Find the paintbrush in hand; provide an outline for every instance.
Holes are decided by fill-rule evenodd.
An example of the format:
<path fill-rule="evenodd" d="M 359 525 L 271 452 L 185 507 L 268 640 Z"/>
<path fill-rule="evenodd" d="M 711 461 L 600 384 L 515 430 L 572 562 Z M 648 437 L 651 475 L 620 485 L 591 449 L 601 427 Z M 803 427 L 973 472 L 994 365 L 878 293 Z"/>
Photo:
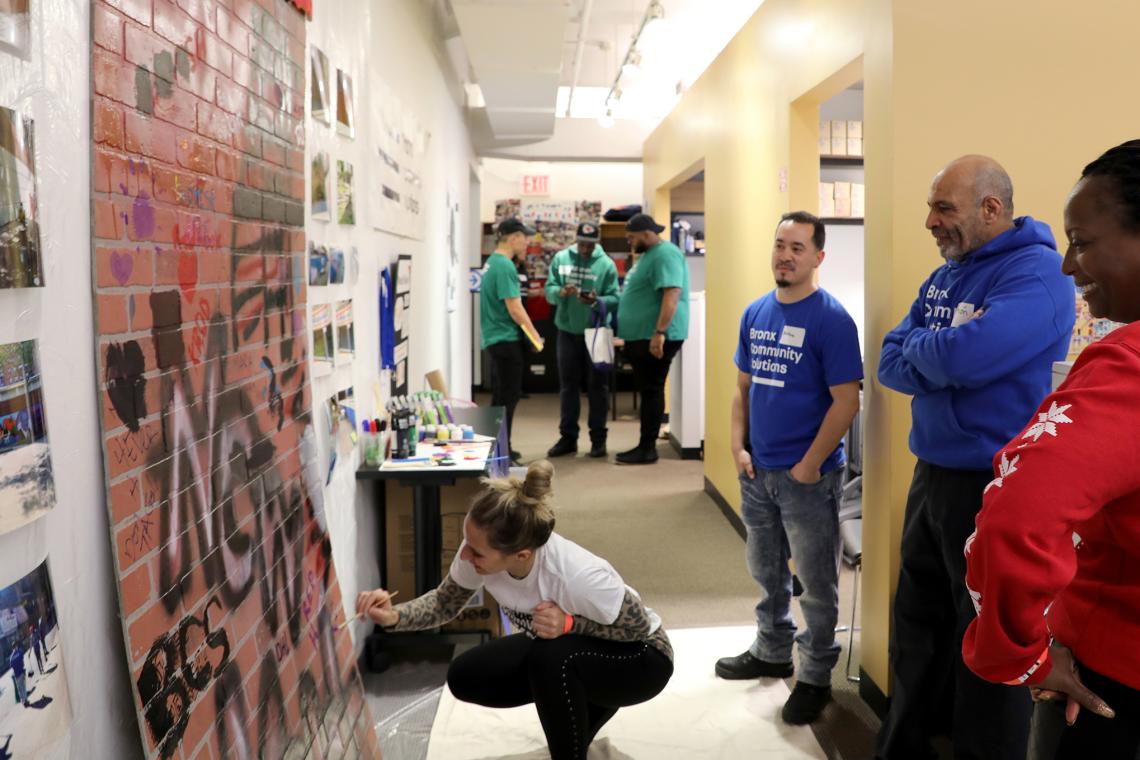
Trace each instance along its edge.
<path fill-rule="evenodd" d="M 358 613 L 353 616 L 337 626 L 336 625 L 336 630 L 341 630 L 348 626 L 348 625 L 361 617 L 363 613 Z M 396 598 L 400 592 L 398 590 L 389 594 L 389 600 Z"/>

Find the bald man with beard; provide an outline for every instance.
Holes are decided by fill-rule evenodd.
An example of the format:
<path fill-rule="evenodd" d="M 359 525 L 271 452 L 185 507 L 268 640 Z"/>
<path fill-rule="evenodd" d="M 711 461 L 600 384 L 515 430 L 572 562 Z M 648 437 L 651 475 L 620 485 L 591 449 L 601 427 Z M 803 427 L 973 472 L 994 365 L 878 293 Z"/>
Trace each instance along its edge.
<path fill-rule="evenodd" d="M 964 543 L 972 531 L 985 489 L 1002 486 L 994 477 L 994 455 L 1021 431 L 1051 388 L 1052 363 L 1066 357 L 1075 318 L 1073 282 L 1060 271 L 1061 259 L 1050 227 L 1029 217 L 1013 216 L 1013 185 L 1006 171 L 990 157 L 971 155 L 953 161 L 935 176 L 928 195 L 927 225 L 945 261 L 922 285 L 908 315 L 884 338 L 877 378 L 884 386 L 912 397 L 911 450 L 917 458 L 905 512 L 890 648 L 893 683 L 890 710 L 877 739 L 876 756 L 882 760 L 911 760 L 933 756 L 931 737 L 949 732 L 956 758 L 1025 760 L 1031 708 L 1028 691 L 985 682 L 965 667 L 961 654 L 962 637 L 976 613 L 965 583 Z"/>

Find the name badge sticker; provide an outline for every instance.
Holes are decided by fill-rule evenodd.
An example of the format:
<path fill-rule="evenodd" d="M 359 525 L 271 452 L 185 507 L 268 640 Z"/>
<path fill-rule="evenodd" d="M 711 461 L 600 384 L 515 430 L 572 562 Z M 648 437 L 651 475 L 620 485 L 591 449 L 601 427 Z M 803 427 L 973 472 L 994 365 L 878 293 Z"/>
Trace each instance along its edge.
<path fill-rule="evenodd" d="M 951 327 L 957 327 L 969 321 L 975 312 L 975 308 L 973 304 L 965 302 L 960 302 L 956 308 L 951 323 Z"/>
<path fill-rule="evenodd" d="M 798 327 L 785 325 L 779 340 L 780 344 L 802 349 L 806 335 L 806 329 L 802 327 Z"/>

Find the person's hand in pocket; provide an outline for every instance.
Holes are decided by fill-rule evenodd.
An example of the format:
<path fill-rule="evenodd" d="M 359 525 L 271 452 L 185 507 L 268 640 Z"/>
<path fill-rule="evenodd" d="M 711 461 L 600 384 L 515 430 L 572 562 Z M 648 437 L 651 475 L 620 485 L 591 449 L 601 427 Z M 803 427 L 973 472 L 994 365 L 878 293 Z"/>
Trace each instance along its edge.
<path fill-rule="evenodd" d="M 790 470 L 790 475 L 793 480 L 804 485 L 812 485 L 819 482 L 822 476 L 818 468 L 813 469 L 801 460 Z"/>
<path fill-rule="evenodd" d="M 750 480 L 755 478 L 755 472 L 753 463 L 749 452 L 742 448 L 736 455 L 736 468 L 739 475 L 746 475 Z"/>

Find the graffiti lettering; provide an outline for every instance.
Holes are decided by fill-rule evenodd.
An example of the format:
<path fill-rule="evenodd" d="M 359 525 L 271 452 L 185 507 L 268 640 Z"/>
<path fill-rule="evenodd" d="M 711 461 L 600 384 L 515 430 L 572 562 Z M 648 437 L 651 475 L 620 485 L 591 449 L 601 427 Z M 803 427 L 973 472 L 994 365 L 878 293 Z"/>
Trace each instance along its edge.
<path fill-rule="evenodd" d="M 189 720 L 189 708 L 197 694 L 205 689 L 213 678 L 221 674 L 229 659 L 230 647 L 225 629 L 211 630 L 210 609 L 215 606 L 221 609 L 221 604 L 215 596 L 208 601 L 200 618 L 190 615 L 184 617 L 173 636 L 165 633 L 154 642 L 136 682 L 141 703 L 148 727 L 164 759 L 172 757 L 176 752 Z"/>

